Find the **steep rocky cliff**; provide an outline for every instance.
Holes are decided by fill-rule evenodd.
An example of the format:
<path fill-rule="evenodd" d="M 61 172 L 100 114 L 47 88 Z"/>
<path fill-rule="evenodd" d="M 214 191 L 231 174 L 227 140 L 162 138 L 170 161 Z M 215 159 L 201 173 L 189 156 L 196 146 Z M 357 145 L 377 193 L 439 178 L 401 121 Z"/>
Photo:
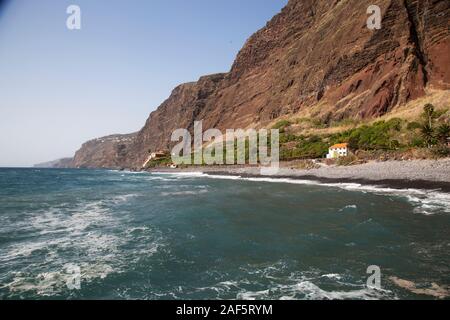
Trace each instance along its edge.
<path fill-rule="evenodd" d="M 73 159 L 73 167 L 80 168 L 123 168 L 128 161 L 127 157 L 130 151 L 130 146 L 134 143 L 136 136 L 135 132 L 134 134 L 122 135 L 113 135 L 92 140 L 85 143 L 83 145 L 76 153 Z"/>
<path fill-rule="evenodd" d="M 145 159 L 149 149 L 153 150 L 170 147 L 170 135 L 175 128 L 192 128 L 194 120 L 204 120 L 204 129 L 215 127 L 219 129 L 257 127 L 268 125 L 279 117 L 301 114 L 318 118 L 325 122 L 347 118 L 368 118 L 380 116 L 411 100 L 424 96 L 429 89 L 450 90 L 450 0 L 380 0 L 376 1 L 370 0 L 290 0 L 285 8 L 247 41 L 235 60 L 230 72 L 202 77 L 197 82 L 180 85 L 158 109 L 150 115 L 143 129 L 130 137 L 126 143 L 116 143 L 104 138 L 85 144 L 75 157 L 74 166 L 93 167 L 139 167 Z M 382 9 L 382 27 L 378 30 L 368 30 L 366 23 L 368 17 L 367 8 L 375 3 Z"/>

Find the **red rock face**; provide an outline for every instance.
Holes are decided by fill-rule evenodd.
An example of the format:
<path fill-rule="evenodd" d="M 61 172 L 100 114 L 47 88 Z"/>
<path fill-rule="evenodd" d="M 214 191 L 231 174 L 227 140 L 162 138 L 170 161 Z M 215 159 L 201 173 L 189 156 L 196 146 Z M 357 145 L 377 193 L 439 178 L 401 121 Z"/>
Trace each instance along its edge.
<path fill-rule="evenodd" d="M 185 84 L 176 88 L 168 99 L 151 115 L 144 127 L 127 147 L 120 159 L 114 157 L 112 152 L 107 152 L 103 160 L 90 161 L 87 155 L 83 161 L 92 165 L 134 167 L 139 167 L 148 155 L 148 151 L 170 147 L 171 132 L 178 128 L 192 129 L 194 120 L 204 120 L 204 130 L 213 127 L 218 129 L 256 127 L 265 126 L 278 117 L 302 113 L 328 121 L 333 119 L 377 117 L 389 112 L 396 107 L 424 95 L 426 88 L 450 90 L 450 0 L 291 0 L 284 9 L 248 40 L 238 55 L 229 73 L 202 77 L 198 82 Z M 382 10 L 382 28 L 378 30 L 369 30 L 366 23 L 368 18 L 367 7 L 376 3 Z M 86 153 L 96 158 L 99 146 Z"/>

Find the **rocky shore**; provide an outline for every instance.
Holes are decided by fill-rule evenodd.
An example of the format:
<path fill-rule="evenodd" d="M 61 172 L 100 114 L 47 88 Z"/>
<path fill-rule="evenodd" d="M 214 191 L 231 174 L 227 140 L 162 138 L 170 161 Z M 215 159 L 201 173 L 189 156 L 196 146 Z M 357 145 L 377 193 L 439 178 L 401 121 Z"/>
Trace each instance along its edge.
<path fill-rule="evenodd" d="M 450 192 L 450 158 L 439 160 L 423 160 L 401 161 L 371 162 L 365 164 L 350 166 L 323 166 L 317 169 L 297 169 L 293 167 L 288 163 L 283 163 L 280 168 L 278 174 L 270 176 L 274 178 L 283 178 L 313 180 L 330 183 L 354 183 L 378 185 L 402 189 L 408 188 L 421 189 L 439 189 L 445 192 Z M 204 166 L 200 167 L 193 167 L 182 169 L 155 169 L 152 171 L 181 172 L 201 172 L 212 175 L 233 175 L 245 177 L 262 177 L 261 172 L 259 167 L 240 166 Z"/>

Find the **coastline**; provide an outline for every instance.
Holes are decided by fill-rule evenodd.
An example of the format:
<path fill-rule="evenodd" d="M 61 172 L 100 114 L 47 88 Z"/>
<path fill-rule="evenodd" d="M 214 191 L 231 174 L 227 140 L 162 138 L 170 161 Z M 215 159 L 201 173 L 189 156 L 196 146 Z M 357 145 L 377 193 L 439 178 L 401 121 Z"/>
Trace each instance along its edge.
<path fill-rule="evenodd" d="M 316 169 L 297 169 L 292 166 L 292 163 L 282 163 L 277 174 L 268 176 L 260 174 L 260 168 L 253 166 L 207 166 L 193 167 L 178 169 L 156 168 L 148 171 L 153 172 L 176 173 L 203 173 L 207 175 L 218 176 L 233 176 L 245 178 L 268 178 L 277 179 L 308 180 L 325 184 L 330 183 L 334 184 L 339 183 L 353 183 L 357 184 L 384 187 L 395 189 L 416 189 L 440 191 L 446 193 L 450 193 L 450 158 L 438 160 L 423 160 L 401 161 L 371 162 L 365 164 L 349 166 L 326 166 Z"/>

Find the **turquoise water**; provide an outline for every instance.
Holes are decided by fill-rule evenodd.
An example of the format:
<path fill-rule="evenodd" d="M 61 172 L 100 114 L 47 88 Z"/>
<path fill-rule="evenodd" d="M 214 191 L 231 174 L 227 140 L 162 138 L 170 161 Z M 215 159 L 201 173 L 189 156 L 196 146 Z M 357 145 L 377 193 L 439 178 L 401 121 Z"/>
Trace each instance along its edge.
<path fill-rule="evenodd" d="M 267 179 L 212 178 L 202 175 L 171 175 L 109 171 L 22 169 L 0 169 L 0 299 L 278 299 L 386 299 L 427 298 L 395 286 L 389 279 L 393 276 L 415 282 L 418 286 L 449 285 L 450 237 L 450 199 L 448 193 L 386 190 L 354 185 L 322 185 L 304 181 L 278 181 Z M 378 264 L 382 273 L 382 290 L 375 290 L 366 288 L 367 267 Z M 79 290 L 68 288 L 69 266 L 78 266 L 81 272 Z"/>

